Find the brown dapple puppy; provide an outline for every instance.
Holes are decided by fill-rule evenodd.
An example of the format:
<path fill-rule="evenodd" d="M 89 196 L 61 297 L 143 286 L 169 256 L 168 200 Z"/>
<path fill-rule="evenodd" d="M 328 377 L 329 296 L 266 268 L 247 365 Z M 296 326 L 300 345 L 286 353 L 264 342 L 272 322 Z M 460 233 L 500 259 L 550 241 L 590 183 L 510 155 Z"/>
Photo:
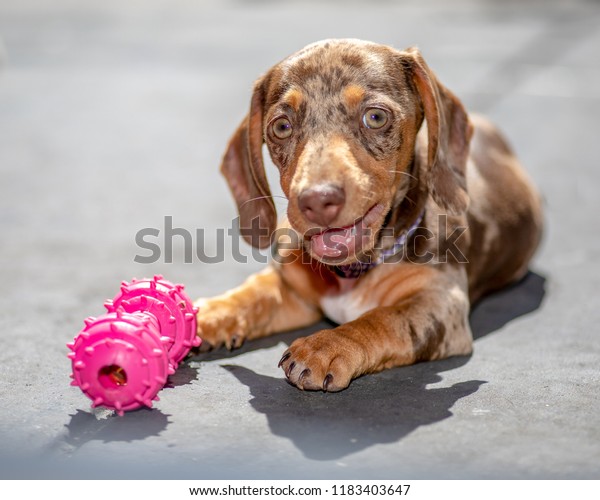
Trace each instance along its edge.
<path fill-rule="evenodd" d="M 204 346 L 238 348 L 244 341 L 310 325 L 325 315 L 341 325 L 294 341 L 279 362 L 288 380 L 300 389 L 338 391 L 347 387 L 353 378 L 392 367 L 472 353 L 472 338 L 468 318 L 470 305 L 482 295 L 522 278 L 541 238 L 542 216 L 540 200 L 511 150 L 493 125 L 482 118 L 468 115 L 460 101 L 435 78 L 417 49 L 400 50 L 359 40 L 328 40 L 312 44 L 274 66 L 256 82 L 248 114 L 230 140 L 221 166 L 238 206 L 242 235 L 254 246 L 265 248 L 274 242 L 279 256 L 269 268 L 250 277 L 243 285 L 215 298 L 199 300 L 198 331 Z M 286 232 L 276 231 L 275 208 L 263 166 L 262 149 L 264 141 L 279 172 L 282 189 L 288 200 Z"/>

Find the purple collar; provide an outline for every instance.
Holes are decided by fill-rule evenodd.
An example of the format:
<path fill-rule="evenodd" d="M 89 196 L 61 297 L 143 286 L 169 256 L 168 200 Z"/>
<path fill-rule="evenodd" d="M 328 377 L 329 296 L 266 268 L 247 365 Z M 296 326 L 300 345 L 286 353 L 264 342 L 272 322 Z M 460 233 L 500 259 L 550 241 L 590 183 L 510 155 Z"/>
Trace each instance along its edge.
<path fill-rule="evenodd" d="M 378 257 L 372 261 L 366 262 L 357 261 L 350 264 L 338 266 L 328 266 L 338 277 L 348 279 L 356 279 L 371 269 L 385 262 L 403 252 L 404 247 L 409 238 L 413 235 L 420 225 L 424 216 L 424 211 L 422 211 L 409 229 L 401 234 L 390 248 L 383 249 Z M 399 263 L 401 257 L 394 261 Z"/>

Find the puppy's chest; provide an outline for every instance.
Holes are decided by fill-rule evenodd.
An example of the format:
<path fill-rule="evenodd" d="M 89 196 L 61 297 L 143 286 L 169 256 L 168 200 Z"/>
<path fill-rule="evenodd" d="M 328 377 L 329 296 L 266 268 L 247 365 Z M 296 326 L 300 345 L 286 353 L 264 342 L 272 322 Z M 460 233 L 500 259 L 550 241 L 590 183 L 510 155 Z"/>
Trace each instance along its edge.
<path fill-rule="evenodd" d="M 363 314 L 376 306 L 376 303 L 363 295 L 357 288 L 352 290 L 336 294 L 324 295 L 320 300 L 320 306 L 326 317 L 339 324 L 347 323 L 356 319 Z"/>

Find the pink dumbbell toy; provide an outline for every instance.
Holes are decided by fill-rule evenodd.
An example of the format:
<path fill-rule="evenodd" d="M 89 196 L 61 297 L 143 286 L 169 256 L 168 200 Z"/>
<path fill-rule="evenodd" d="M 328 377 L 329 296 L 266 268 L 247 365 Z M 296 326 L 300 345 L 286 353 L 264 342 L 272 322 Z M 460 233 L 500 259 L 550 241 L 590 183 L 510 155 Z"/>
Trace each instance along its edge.
<path fill-rule="evenodd" d="M 192 348 L 200 345 L 200 339 L 196 334 L 196 314 L 198 310 L 185 294 L 183 285 L 176 285 L 157 275 L 151 279 L 133 280 L 129 283 L 122 282 L 120 294 L 105 303 L 108 313 L 96 318 L 90 317 L 85 320 L 85 326 L 67 347 L 72 351 L 67 355 L 72 361 L 73 372 L 71 385 L 80 387 L 84 394 L 92 400 L 92 407 L 101 406 L 116 410 L 119 415 L 144 405 L 150 407 L 158 398 L 157 393 L 164 387 L 168 376 L 174 373 L 179 363 Z"/>

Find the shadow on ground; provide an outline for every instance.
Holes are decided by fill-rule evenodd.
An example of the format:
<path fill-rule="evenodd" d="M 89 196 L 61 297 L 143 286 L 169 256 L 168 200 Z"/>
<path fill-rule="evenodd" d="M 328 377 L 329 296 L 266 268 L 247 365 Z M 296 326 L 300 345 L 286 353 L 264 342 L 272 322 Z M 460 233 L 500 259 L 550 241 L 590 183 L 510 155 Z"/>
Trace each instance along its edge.
<path fill-rule="evenodd" d="M 67 435 L 61 439 L 74 448 L 79 448 L 88 442 L 95 440 L 106 442 L 129 442 L 141 440 L 151 436 L 157 436 L 167 428 L 169 422 L 168 416 L 157 409 L 142 408 L 129 413 L 124 417 L 117 417 L 113 412 L 105 418 L 98 418 L 91 412 L 79 410 L 72 416 L 70 422 L 66 425 Z"/>
<path fill-rule="evenodd" d="M 117 441 L 128 442 L 146 439 L 148 437 L 160 435 L 167 427 L 169 423 L 168 417 L 159 410 L 143 408 L 127 413 L 126 417 L 117 417 L 115 413 L 105 409 L 87 411 L 79 410 L 74 414 L 66 426 L 67 434 L 50 447 L 54 448 L 64 442 L 76 449 L 91 441 L 113 442 Z M 162 391 L 189 384 L 198 378 L 197 370 L 183 362 L 174 374 L 170 376 Z"/>
<path fill-rule="evenodd" d="M 258 374 L 249 369 L 233 365 L 224 365 L 240 382 L 249 387 L 252 397 L 250 403 L 257 412 L 265 414 L 273 434 L 287 438 L 308 458 L 316 460 L 335 460 L 377 444 L 396 442 L 419 427 L 443 420 L 453 415 L 450 410 L 457 400 L 473 393 L 485 382 L 477 380 L 461 382 L 449 387 L 428 389 L 427 386 L 441 381 L 440 373 L 466 363 L 468 358 L 456 358 L 449 360 L 412 366 L 358 379 L 345 391 L 333 394 L 303 392 L 291 387 L 281 378 L 275 378 Z"/>
<path fill-rule="evenodd" d="M 546 277 L 530 271 L 522 280 L 495 293 L 486 297 L 477 303 L 471 310 L 470 321 L 473 337 L 476 340 L 498 330 L 511 321 L 517 318 L 533 312 L 541 306 L 545 295 Z"/>

